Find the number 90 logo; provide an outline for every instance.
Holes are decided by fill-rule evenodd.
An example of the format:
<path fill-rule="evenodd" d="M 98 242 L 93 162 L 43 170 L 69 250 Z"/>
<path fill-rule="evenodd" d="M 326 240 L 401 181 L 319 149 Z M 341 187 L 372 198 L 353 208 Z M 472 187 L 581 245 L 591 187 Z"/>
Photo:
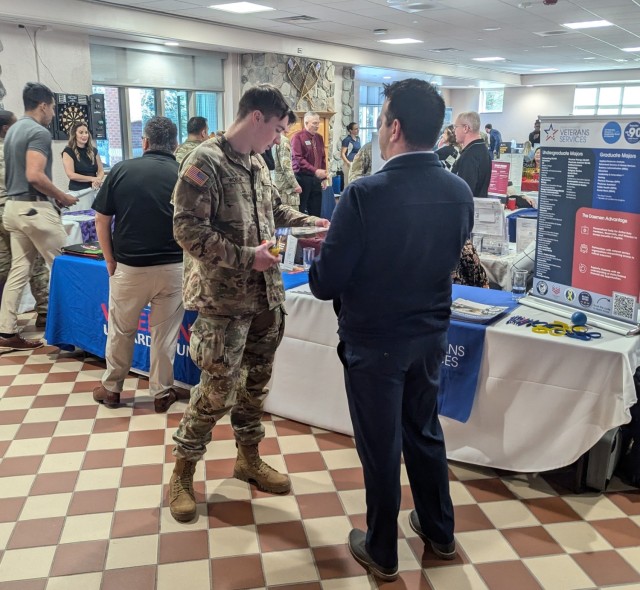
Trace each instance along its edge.
<path fill-rule="evenodd" d="M 626 127 L 624 131 L 624 137 L 628 143 L 634 144 L 640 141 L 640 122 L 630 122 Z"/>

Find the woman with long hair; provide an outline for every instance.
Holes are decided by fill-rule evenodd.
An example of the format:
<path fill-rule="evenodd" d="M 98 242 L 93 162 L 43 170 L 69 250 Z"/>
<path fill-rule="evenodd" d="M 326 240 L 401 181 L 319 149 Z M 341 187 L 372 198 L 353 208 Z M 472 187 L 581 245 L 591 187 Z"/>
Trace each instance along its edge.
<path fill-rule="evenodd" d="M 81 121 L 74 124 L 69 132 L 69 141 L 62 153 L 63 166 L 69 179 L 69 190 L 76 191 L 87 189 L 99 189 L 104 179 L 104 169 L 98 151 L 93 142 L 87 123 Z"/>

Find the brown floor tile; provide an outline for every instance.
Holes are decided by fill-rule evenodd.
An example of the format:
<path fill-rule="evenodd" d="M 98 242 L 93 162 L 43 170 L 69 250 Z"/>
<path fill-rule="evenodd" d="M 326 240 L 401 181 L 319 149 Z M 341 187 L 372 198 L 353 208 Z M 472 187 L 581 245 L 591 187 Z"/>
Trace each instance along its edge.
<path fill-rule="evenodd" d="M 281 453 L 280 448 L 277 437 L 267 437 L 260 442 L 259 449 L 260 454 L 264 456 L 271 455 L 277 455 Z"/>
<path fill-rule="evenodd" d="M 76 435 L 74 436 L 68 436 L 54 437 L 48 448 L 47 453 L 61 453 L 85 451 L 89 440 L 89 435 Z"/>
<path fill-rule="evenodd" d="M 22 521 L 17 522 L 11 536 L 7 549 L 19 549 L 55 545 L 59 542 L 60 537 L 64 522 L 64 517 L 58 517 L 54 518 L 47 518 Z"/>
<path fill-rule="evenodd" d="M 163 470 L 162 465 L 158 464 L 156 465 L 138 465 L 125 467 L 124 466 L 120 486 L 125 487 L 160 484 L 163 483 L 162 480 Z"/>
<path fill-rule="evenodd" d="M 361 467 L 356 468 L 352 468 L 333 470 L 329 471 L 333 480 L 337 490 L 341 491 L 357 489 L 364 489 L 364 481 L 363 472 Z"/>
<path fill-rule="evenodd" d="M 455 522 L 455 532 L 465 532 L 492 529 L 495 527 L 476 503 L 467 505 L 458 505 L 454 506 Z"/>
<path fill-rule="evenodd" d="M 115 511 L 112 527 L 111 536 L 113 538 L 133 537 L 159 533 L 160 527 L 160 512 L 159 508 L 150 508 L 145 509 L 140 509 L 120 511 Z"/>
<path fill-rule="evenodd" d="M 57 422 L 38 422 L 34 423 L 26 423 L 21 425 L 14 438 L 18 440 L 33 438 L 43 438 L 52 436 L 58 424 Z"/>
<path fill-rule="evenodd" d="M 216 424 L 212 432 L 212 440 L 216 441 L 223 440 L 234 440 L 235 436 L 234 434 L 233 427 L 229 424 Z M 179 418 L 181 418 L 183 414 L 179 414 Z"/>
<path fill-rule="evenodd" d="M 285 462 L 289 473 L 296 473 L 310 471 L 322 471 L 328 469 L 320 452 L 307 452 L 305 453 L 288 454 L 284 455 Z"/>
<path fill-rule="evenodd" d="M 156 586 L 156 566 L 141 566 L 123 569 L 107 570 L 103 573 L 101 590 L 155 590 Z"/>
<path fill-rule="evenodd" d="M 425 577 L 422 571 L 411 571 L 403 572 L 401 571 L 398 579 L 393 582 L 378 582 L 378 588 L 386 590 L 431 590 L 434 588 Z"/>
<path fill-rule="evenodd" d="M 521 558 L 524 558 L 565 553 L 564 549 L 551 536 L 542 526 L 535 526 L 533 527 L 528 527 L 505 529 L 501 530 L 502 534 L 509 542 Z"/>
<path fill-rule="evenodd" d="M 123 392 L 121 396 L 121 403 L 129 404 L 133 403 L 133 409 L 132 416 L 138 416 L 151 415 L 155 413 L 155 409 L 154 402 L 150 401 L 145 398 L 144 401 L 138 400 L 133 396 L 127 392 Z"/>
<path fill-rule="evenodd" d="M 487 479 L 469 480 L 463 482 L 465 486 L 477 502 L 487 502 L 516 499 L 516 497 L 500 479 L 496 478 L 485 478 Z"/>
<path fill-rule="evenodd" d="M 93 358 L 86 360 L 83 364 L 82 370 L 85 371 L 97 370 L 98 369 L 105 370 L 105 361 L 102 359 Z"/>
<path fill-rule="evenodd" d="M 112 512 L 115 507 L 117 495 L 117 489 L 102 489 L 98 490 L 92 490 L 75 492 L 72 498 L 67 514 L 71 516 L 76 515 L 102 513 Z"/>
<path fill-rule="evenodd" d="M 5 375 L 7 376 L 2 375 L 1 377 L 0 375 L 0 386 L 7 387 L 5 386 L 10 386 L 11 384 L 14 380 L 15 376 L 13 375 Z"/>
<path fill-rule="evenodd" d="M 122 464 L 124 456 L 124 449 L 109 449 L 105 450 L 88 451 L 85 456 L 82 469 L 96 469 L 114 467 L 120 467 Z"/>
<path fill-rule="evenodd" d="M 29 475 L 37 473 L 39 467 L 43 457 L 39 455 L 30 455 L 28 456 L 12 457 L 4 458 L 0 464 L 0 477 L 6 477 L 22 475 Z"/>
<path fill-rule="evenodd" d="M 50 373 L 45 380 L 45 383 L 59 383 L 72 382 L 76 381 L 78 373 L 76 372 L 68 372 L 60 372 Z"/>
<path fill-rule="evenodd" d="M 39 364 L 31 363 L 32 364 L 25 365 L 20 372 L 21 375 L 30 374 L 38 374 L 49 373 L 51 369 L 52 365 L 51 363 L 43 363 Z M 77 372 L 72 374 L 77 375 Z"/>
<path fill-rule="evenodd" d="M 96 419 L 93 429 L 93 434 L 102 433 L 124 432 L 129 430 L 130 424 L 130 417 L 114 417 L 112 418 L 104 418 Z"/>
<path fill-rule="evenodd" d="M 57 473 L 47 473 L 37 475 L 30 491 L 30 496 L 70 492 L 74 490 L 78 476 L 78 472 L 59 472 Z"/>
<path fill-rule="evenodd" d="M 312 433 L 311 426 L 286 419 L 284 420 L 280 420 L 273 422 L 278 436 L 299 435 Z"/>
<path fill-rule="evenodd" d="M 248 555 L 243 557 L 221 558 L 211 560 L 211 578 L 214 582 L 213 587 L 222 589 L 227 588 L 237 590 L 243 590 L 253 588 L 265 587 L 265 581 L 260 556 L 258 555 Z"/>
<path fill-rule="evenodd" d="M 171 463 L 171 464 L 175 462 L 175 457 L 173 456 L 173 452 L 172 452 L 175 445 L 173 444 L 168 444 L 170 445 L 165 445 L 165 463 Z"/>
<path fill-rule="evenodd" d="M 290 584 L 280 585 L 270 585 L 268 590 L 322 590 L 322 585 L 318 582 L 309 582 L 305 583 Z"/>
<path fill-rule="evenodd" d="M 98 380 L 94 381 L 79 381 L 75 383 L 72 389 L 72 393 L 84 393 L 91 394 L 93 390 L 101 385 L 101 381 Z M 87 398 L 88 403 L 90 401 L 95 403 L 90 395 Z"/>
<path fill-rule="evenodd" d="M 4 457 L 4 455 L 11 444 L 11 441 L 0 441 L 0 459 Z"/>
<path fill-rule="evenodd" d="M 79 420 L 94 419 L 98 411 L 98 404 L 93 401 L 93 405 L 66 407 L 61 417 L 61 420 Z"/>
<path fill-rule="evenodd" d="M 332 546 L 317 547 L 312 549 L 317 569 L 322 580 L 358 576 L 363 574 L 363 568 L 353 558 L 345 541 L 344 544 Z"/>
<path fill-rule="evenodd" d="M 355 448 L 355 443 L 351 437 L 349 436 L 337 433 L 328 432 L 315 435 L 316 440 L 319 447 L 322 451 L 329 450 L 338 450 Z"/>
<path fill-rule="evenodd" d="M 0 412 L 0 425 L 6 425 L 21 424 L 23 421 L 27 413 L 27 410 L 5 410 Z"/>
<path fill-rule="evenodd" d="M 469 564 L 470 561 L 458 543 L 457 547 L 457 553 L 455 558 L 451 560 L 443 560 L 437 557 L 429 545 L 426 545 L 419 537 L 411 537 L 406 540 L 409 544 L 421 565 L 422 568 L 443 567 L 455 565 L 460 565 Z"/>
<path fill-rule="evenodd" d="M 337 493 L 331 492 L 326 493 L 306 494 L 296 496 L 301 515 L 303 519 L 333 516 L 340 516 L 344 514 L 344 509 Z"/>
<path fill-rule="evenodd" d="M 4 397 L 8 398 L 19 397 L 32 396 L 36 396 L 41 386 L 40 384 L 30 384 L 26 385 L 14 385 L 10 386 L 6 392 L 4 393 Z"/>
<path fill-rule="evenodd" d="M 210 528 L 214 528 L 230 526 L 241 526 L 254 524 L 254 519 L 252 507 L 250 501 L 230 501 L 226 502 L 215 502 L 207 504 L 207 510 Z"/>
<path fill-rule="evenodd" d="M 24 580 L 9 582 L 0 582 L 0 590 L 45 590 L 48 580 L 46 579 L 40 579 L 36 580 Z"/>
<path fill-rule="evenodd" d="M 150 430 L 134 431 L 129 433 L 127 448 L 136 447 L 162 445 L 164 444 L 165 433 L 164 429 L 156 429 L 154 430 Z"/>
<path fill-rule="evenodd" d="M 539 498 L 523 500 L 524 505 L 528 507 L 535 517 L 543 524 L 548 524 L 564 522 L 580 521 L 582 518 L 560 497 L 551 497 L 547 498 Z"/>
<path fill-rule="evenodd" d="M 542 586 L 538 583 L 536 579 L 522 563 L 518 561 L 504 561 L 500 562 L 476 564 L 476 568 L 483 579 L 491 590 L 512 590 L 516 588 L 519 590 L 542 590 Z"/>
<path fill-rule="evenodd" d="M 640 490 L 639 490 L 607 494 L 607 497 L 621 509 L 626 515 L 640 515 Z"/>
<path fill-rule="evenodd" d="M 8 498 L 0 499 L 0 522 L 15 522 L 18 518 L 26 499 L 22 497 L 16 497 L 12 498 Z"/>
<path fill-rule="evenodd" d="M 366 531 L 367 529 L 366 518 L 366 514 L 353 514 L 349 515 L 349 519 L 353 527 L 361 530 Z"/>
<path fill-rule="evenodd" d="M 640 545 L 640 527 L 630 520 L 622 518 L 605 520 L 593 521 L 589 522 L 614 548 L 631 547 Z"/>
<path fill-rule="evenodd" d="M 301 522 L 292 521 L 288 522 L 281 522 L 257 525 L 257 529 L 261 550 L 263 552 L 278 551 L 307 548 L 309 545 L 306 536 L 304 528 Z"/>
<path fill-rule="evenodd" d="M 34 401 L 31 407 L 35 408 L 62 407 L 66 405 L 70 394 L 57 394 L 55 395 L 37 396 Z"/>
<path fill-rule="evenodd" d="M 206 479 L 209 480 L 224 479 L 232 477 L 236 459 L 222 459 L 206 460 L 205 468 L 206 470 Z"/>
<path fill-rule="evenodd" d="M 167 428 L 173 430 L 177 429 L 182 418 L 184 414 L 183 412 L 171 412 L 171 408 L 167 415 Z M 217 429 L 220 426 L 216 426 Z"/>
<path fill-rule="evenodd" d="M 400 510 L 406 510 L 413 509 L 414 507 L 413 497 L 411 491 L 410 485 L 402 485 L 401 488 L 401 501 Z"/>
<path fill-rule="evenodd" d="M 104 567 L 108 544 L 108 540 L 97 540 L 82 542 L 61 544 L 57 547 L 50 573 L 51 576 L 61 576 L 92 572 L 102 571 Z"/>
<path fill-rule="evenodd" d="M 616 584 L 620 585 L 625 584 L 640 584 L 640 574 L 633 568 L 615 551 L 600 551 L 588 553 L 573 554 L 572 557 L 595 583 L 599 587 Z"/>
<path fill-rule="evenodd" d="M 160 534 L 159 551 L 159 558 L 158 563 L 169 563 L 185 561 L 189 561 L 209 558 L 207 531 L 202 530 L 183 532 Z"/>

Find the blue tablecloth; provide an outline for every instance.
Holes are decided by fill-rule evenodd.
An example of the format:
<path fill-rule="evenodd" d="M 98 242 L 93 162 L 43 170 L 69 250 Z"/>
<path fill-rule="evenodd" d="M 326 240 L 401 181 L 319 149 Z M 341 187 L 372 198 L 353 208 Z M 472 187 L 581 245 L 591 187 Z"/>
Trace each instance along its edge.
<path fill-rule="evenodd" d="M 448 347 L 441 368 L 441 383 L 438 404 L 440 414 L 461 422 L 467 422 L 472 409 L 482 358 L 485 334 L 487 324 L 476 324 L 468 322 L 452 321 L 448 333 Z M 452 299 L 460 298 L 497 306 L 506 306 L 511 310 L 517 305 L 509 292 L 457 285 L 453 285 Z"/>
<path fill-rule="evenodd" d="M 107 334 L 109 288 L 105 261 L 66 255 L 55 258 L 51 274 L 49 305 L 45 337 L 48 343 L 62 348 L 77 347 L 104 359 Z M 189 355 L 190 328 L 197 316 L 196 312 L 186 311 L 180 331 L 174 366 L 174 375 L 178 381 L 192 385 L 199 381 L 199 370 L 193 363 Z M 149 308 L 141 312 L 132 365 L 135 369 L 148 372 L 150 347 Z M 282 277 L 286 290 L 308 282 L 308 272 L 289 273 L 285 272 Z"/>

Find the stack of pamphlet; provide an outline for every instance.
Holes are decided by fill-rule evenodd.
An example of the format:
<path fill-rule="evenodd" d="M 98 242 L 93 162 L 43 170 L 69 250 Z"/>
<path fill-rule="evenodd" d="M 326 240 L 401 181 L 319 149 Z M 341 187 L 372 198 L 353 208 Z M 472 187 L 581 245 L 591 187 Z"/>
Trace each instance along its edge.
<path fill-rule="evenodd" d="M 451 319 L 461 321 L 477 323 L 489 323 L 507 311 L 510 307 L 506 306 L 494 306 L 476 302 L 460 298 L 458 298 L 453 301 L 451 309 L 452 312 Z"/>
<path fill-rule="evenodd" d="M 62 247 L 63 254 L 78 256 L 89 258 L 102 260 L 104 257 L 102 249 L 97 241 L 91 242 Z"/>

